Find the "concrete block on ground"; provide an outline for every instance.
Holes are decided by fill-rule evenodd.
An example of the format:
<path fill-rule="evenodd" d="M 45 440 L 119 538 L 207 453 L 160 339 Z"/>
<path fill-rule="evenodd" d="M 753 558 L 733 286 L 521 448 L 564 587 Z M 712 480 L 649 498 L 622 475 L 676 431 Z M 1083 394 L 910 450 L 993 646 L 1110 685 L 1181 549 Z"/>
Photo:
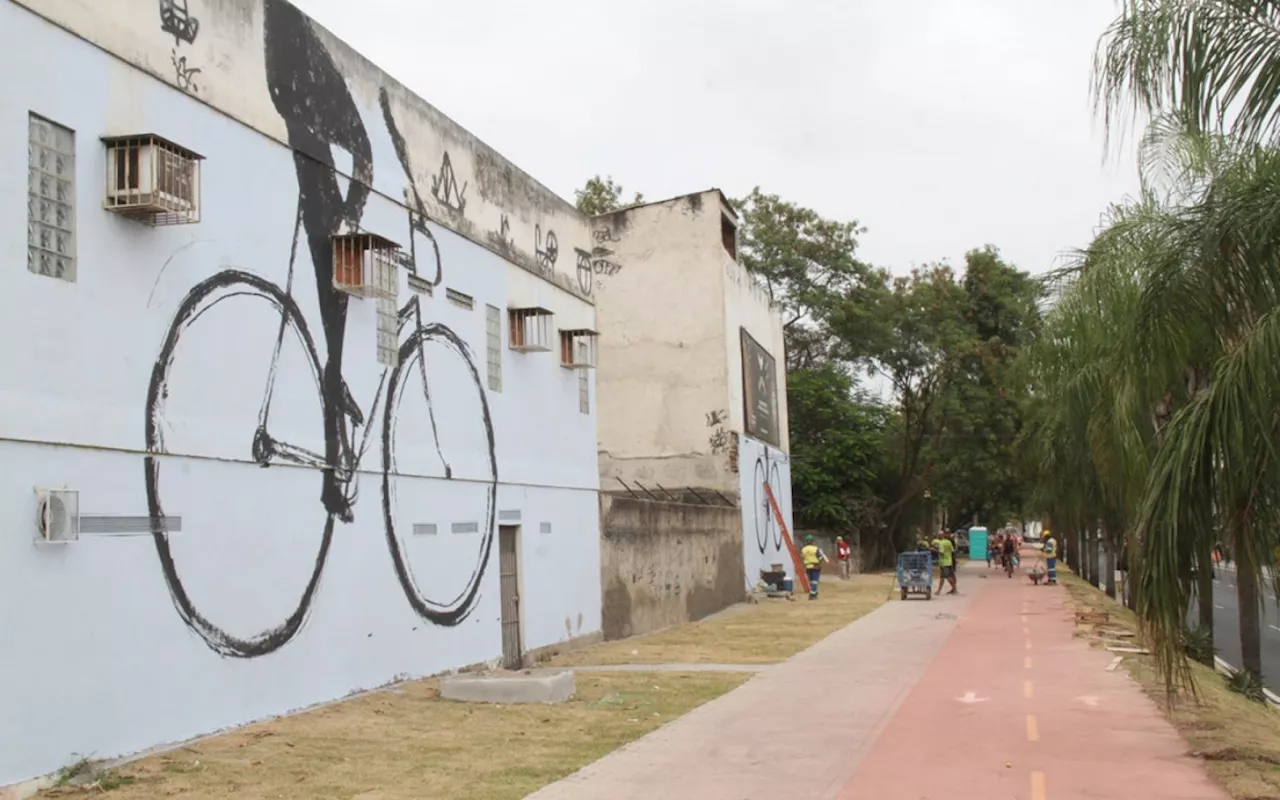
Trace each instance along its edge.
<path fill-rule="evenodd" d="M 495 675 L 455 675 L 440 679 L 440 696 L 445 699 L 467 702 L 476 702 L 500 704 L 527 704 L 532 703 L 555 704 L 564 702 L 574 695 L 575 687 L 574 674 L 570 671 Z"/>

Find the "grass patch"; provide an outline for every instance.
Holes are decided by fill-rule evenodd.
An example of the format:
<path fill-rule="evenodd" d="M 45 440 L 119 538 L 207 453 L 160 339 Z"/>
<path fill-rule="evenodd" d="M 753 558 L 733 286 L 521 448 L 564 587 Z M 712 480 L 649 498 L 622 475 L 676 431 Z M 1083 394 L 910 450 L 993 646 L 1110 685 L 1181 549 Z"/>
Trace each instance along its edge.
<path fill-rule="evenodd" d="M 1280 797 L 1280 714 L 1231 690 L 1223 676 L 1201 664 L 1193 662 L 1191 666 L 1197 697 L 1183 696 L 1171 703 L 1166 696 L 1163 681 L 1158 677 L 1151 657 L 1125 654 L 1122 665 L 1157 704 L 1189 744 L 1192 754 L 1204 760 L 1210 774 L 1237 800 L 1259 800 Z M 1137 632 L 1136 616 L 1078 577 L 1060 568 L 1061 580 L 1080 610 L 1094 609 L 1109 611 L 1111 620 L 1103 627 Z"/>
<path fill-rule="evenodd" d="M 326 798 L 370 800 L 411 800 L 464 797 L 476 800 L 517 800 L 743 683 L 750 675 L 718 673 L 613 673 L 578 675 L 576 698 L 557 706 L 496 706 L 450 702 L 439 699 L 435 680 L 410 683 L 295 716 L 255 725 L 121 767 L 93 786 L 46 789 L 40 797 L 61 797 L 109 791 L 113 800 L 178 796 L 201 799 L 259 797 L 311 800 Z"/>
<path fill-rule="evenodd" d="M 855 576 L 849 581 L 823 577 L 819 601 L 811 602 L 799 593 L 794 601 L 762 598 L 759 603 L 737 606 L 705 620 L 677 626 L 647 635 L 598 645 L 558 656 L 549 663 L 556 666 L 676 663 L 767 664 L 783 661 L 885 603 L 895 579 L 892 573 L 875 573 Z"/>

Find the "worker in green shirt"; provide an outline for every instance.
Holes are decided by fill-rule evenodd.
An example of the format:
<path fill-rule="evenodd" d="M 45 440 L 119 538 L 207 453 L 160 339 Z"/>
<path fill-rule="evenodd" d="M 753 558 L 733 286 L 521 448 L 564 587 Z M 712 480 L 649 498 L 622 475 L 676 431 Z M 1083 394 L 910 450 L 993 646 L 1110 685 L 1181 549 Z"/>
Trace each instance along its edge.
<path fill-rule="evenodd" d="M 955 548 L 951 533 L 942 532 L 937 540 L 933 544 L 938 554 L 938 561 L 940 568 L 940 582 L 937 592 L 941 595 L 944 585 L 949 581 L 951 588 L 947 594 L 957 594 L 955 567 Z"/>

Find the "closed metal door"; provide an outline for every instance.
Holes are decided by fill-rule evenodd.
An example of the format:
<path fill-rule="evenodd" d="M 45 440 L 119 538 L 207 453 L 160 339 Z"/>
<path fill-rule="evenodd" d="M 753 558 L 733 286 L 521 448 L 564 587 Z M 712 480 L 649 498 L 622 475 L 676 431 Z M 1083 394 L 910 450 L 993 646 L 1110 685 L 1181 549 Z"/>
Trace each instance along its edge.
<path fill-rule="evenodd" d="M 508 669 L 519 669 L 522 665 L 522 651 L 520 631 L 520 608 L 517 547 L 518 526 L 501 526 L 499 532 L 499 559 L 503 666 Z"/>

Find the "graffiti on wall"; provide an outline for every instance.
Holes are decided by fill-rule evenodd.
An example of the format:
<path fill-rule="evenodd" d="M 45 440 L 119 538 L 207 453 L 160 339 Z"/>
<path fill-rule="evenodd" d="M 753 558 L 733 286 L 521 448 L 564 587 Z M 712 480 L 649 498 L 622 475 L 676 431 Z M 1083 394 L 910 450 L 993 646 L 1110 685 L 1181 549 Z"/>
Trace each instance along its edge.
<path fill-rule="evenodd" d="M 466 204 L 465 194 L 467 187 L 466 182 L 459 188 L 449 154 L 447 150 L 443 155 L 442 163 L 437 173 L 432 180 L 432 193 L 439 203 L 451 211 L 461 214 L 465 212 Z"/>
<path fill-rule="evenodd" d="M 159 11 L 161 19 L 161 30 L 175 38 L 175 48 L 182 43 L 194 44 L 199 30 L 199 20 L 189 13 L 187 0 L 159 0 Z"/>
<path fill-rule="evenodd" d="M 535 254 L 537 263 L 540 268 L 549 273 L 553 270 L 558 258 L 558 240 L 554 230 L 548 230 L 544 241 L 541 225 L 535 225 Z"/>
<path fill-rule="evenodd" d="M 189 65 L 187 56 L 179 54 L 179 49 L 184 43 L 188 45 L 195 43 L 199 29 L 199 19 L 189 13 L 187 0 L 159 0 L 159 10 L 162 32 L 174 37 L 174 47 L 171 51 L 171 61 L 175 74 L 175 82 L 180 89 L 194 94 L 200 91 L 195 77 L 202 72 L 201 68 Z"/>
<path fill-rule="evenodd" d="M 290 234 L 292 242 L 283 286 L 244 268 L 226 268 L 192 287 L 177 308 L 152 371 L 145 409 L 145 482 L 156 550 L 170 595 L 180 617 L 212 650 L 226 657 L 252 658 L 276 651 L 299 633 L 312 607 L 329 554 L 336 524 L 355 520 L 358 473 L 375 431 L 380 433 L 381 518 L 394 572 L 408 603 L 422 619 L 440 626 L 457 626 L 474 611 L 494 538 L 497 473 L 495 437 L 484 386 L 467 343 L 448 326 L 426 320 L 417 295 L 398 309 L 398 364 L 383 369 L 372 397 L 362 409 L 342 374 L 348 296 L 334 287 L 332 237 L 340 232 L 360 230 L 374 167 L 370 136 L 346 81 L 308 19 L 284 0 L 264 0 L 266 82 L 295 152 L 298 210 Z M 255 634 L 236 634 L 197 605 L 183 580 L 167 529 L 162 476 L 180 471 L 166 465 L 166 414 L 181 341 L 214 305 L 226 302 L 254 305 L 279 319 L 255 430 L 245 432 L 250 458 L 264 468 L 289 463 L 314 469 L 320 483 L 319 504 L 324 514 L 310 575 L 285 617 Z M 473 449 L 484 454 L 483 494 L 473 515 L 481 521 L 474 561 L 456 566 L 465 578 L 461 592 L 439 598 L 414 578 L 396 516 L 396 432 L 406 398 L 421 399 L 445 479 L 455 479 L 448 455 L 443 452 L 436 419 L 438 400 L 447 396 L 474 415 L 480 437 Z M 272 414 L 282 342 L 299 342 L 309 376 L 291 376 L 315 384 L 322 414 L 323 450 L 300 446 L 277 435 Z M 410 238 L 432 245 L 411 249 L 408 259 L 433 259 L 437 284 L 443 270 L 400 131 L 385 92 L 381 93 L 382 116 L 408 184 Z M 324 358 L 309 320 L 294 296 L 295 281 L 302 281 L 309 261 L 316 292 Z M 441 367 L 436 351 L 444 351 L 468 378 L 464 386 L 433 379 L 423 349 L 433 347 L 432 369 Z M 345 193 L 334 169 L 333 146 L 351 153 L 355 180 L 346 181 Z M 444 184 L 460 207 L 463 193 L 449 179 Z M 186 3 L 169 3 L 175 12 Z"/>
<path fill-rule="evenodd" d="M 708 440 L 712 454 L 721 454 L 727 450 L 731 434 L 725 429 L 728 422 L 726 411 L 722 410 L 712 410 L 706 414 L 706 426 L 713 430 Z"/>

